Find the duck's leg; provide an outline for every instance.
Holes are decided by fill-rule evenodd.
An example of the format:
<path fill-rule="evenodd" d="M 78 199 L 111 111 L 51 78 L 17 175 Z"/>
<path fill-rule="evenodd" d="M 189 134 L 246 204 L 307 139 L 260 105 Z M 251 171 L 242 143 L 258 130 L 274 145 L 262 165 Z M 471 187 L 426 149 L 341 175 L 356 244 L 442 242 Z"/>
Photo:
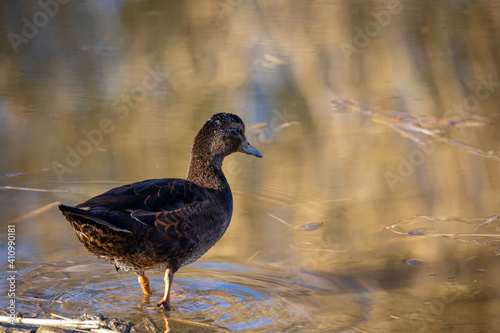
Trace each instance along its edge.
<path fill-rule="evenodd" d="M 152 294 L 152 292 L 149 285 L 149 279 L 143 274 L 138 274 L 138 281 L 145 296 L 151 296 Z"/>
<path fill-rule="evenodd" d="M 165 291 L 163 299 L 157 304 L 157 307 L 163 307 L 167 310 L 171 310 L 170 295 L 170 291 L 173 279 L 174 272 L 169 268 L 168 268 L 165 273 L 164 282 L 165 280 Z"/>

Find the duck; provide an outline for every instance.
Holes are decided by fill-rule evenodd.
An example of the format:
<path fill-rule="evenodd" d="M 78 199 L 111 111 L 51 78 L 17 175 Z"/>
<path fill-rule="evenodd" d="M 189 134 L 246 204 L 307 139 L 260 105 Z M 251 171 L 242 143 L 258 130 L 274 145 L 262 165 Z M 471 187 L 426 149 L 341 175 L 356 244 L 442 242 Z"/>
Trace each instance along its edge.
<path fill-rule="evenodd" d="M 179 268 L 194 262 L 202 256 L 219 241 L 229 226 L 233 210 L 233 201 L 231 189 L 222 170 L 223 159 L 233 153 L 239 152 L 261 158 L 263 155 L 249 144 L 245 135 L 245 125 L 239 116 L 229 113 L 217 113 L 210 117 L 196 135 L 191 150 L 189 165 L 186 179 L 172 178 L 146 180 L 118 187 L 73 206 L 60 204 L 59 208 L 74 230 L 78 239 L 91 253 L 114 264 L 117 270 L 132 271 L 137 275 L 139 284 L 145 296 L 153 295 L 145 271 L 164 271 L 165 292 L 157 307 L 171 310 L 170 292 L 174 275 Z"/>

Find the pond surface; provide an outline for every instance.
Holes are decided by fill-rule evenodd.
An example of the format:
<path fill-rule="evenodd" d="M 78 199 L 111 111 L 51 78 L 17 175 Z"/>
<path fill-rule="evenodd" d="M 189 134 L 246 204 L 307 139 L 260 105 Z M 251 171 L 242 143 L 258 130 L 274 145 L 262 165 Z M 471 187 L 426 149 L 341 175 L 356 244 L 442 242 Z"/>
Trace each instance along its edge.
<path fill-rule="evenodd" d="M 148 320 L 160 331 L 219 331 L 472 332 L 494 332 L 500 329 L 499 203 L 500 199 L 500 80 L 499 71 L 500 1 L 461 3 L 358 1 L 224 1 L 169 2 L 103 1 L 51 2 L 51 7 L 21 2 L 1 6 L 0 117 L 0 243 L 4 256 L 3 273 L 16 271 L 15 308 L 26 317 L 50 318 L 52 313 L 69 319 L 92 313 L 141 324 Z M 57 202 L 75 204 L 117 186 L 149 178 L 185 177 L 193 137 L 206 120 L 216 112 L 238 113 L 246 123 L 249 142 L 265 155 L 261 160 L 238 153 L 226 158 L 223 168 L 234 194 L 234 213 L 230 227 L 219 243 L 197 262 L 179 270 L 174 279 L 173 311 L 165 312 L 155 309 L 164 289 L 162 273 L 149 273 L 154 295 L 144 299 L 134 273 L 117 272 L 113 266 L 92 256 L 78 241 L 72 229 L 57 208 Z M 8 225 L 15 225 L 15 263 L 8 267 Z M 1 297 L 7 302 L 10 285 L 3 279 Z"/>

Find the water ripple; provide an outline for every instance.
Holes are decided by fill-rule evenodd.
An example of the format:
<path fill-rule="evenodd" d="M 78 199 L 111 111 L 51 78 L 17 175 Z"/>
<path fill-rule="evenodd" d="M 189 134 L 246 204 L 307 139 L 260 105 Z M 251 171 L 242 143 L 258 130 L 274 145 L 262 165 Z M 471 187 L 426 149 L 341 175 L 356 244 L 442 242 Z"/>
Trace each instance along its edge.
<path fill-rule="evenodd" d="M 193 268 L 185 268 L 176 274 L 173 287 L 172 302 L 174 311 L 168 312 L 156 309 L 156 302 L 161 299 L 164 289 L 163 278 L 159 276 L 151 276 L 150 281 L 154 296 L 144 297 L 138 285 L 135 275 L 131 273 L 115 273 L 108 264 L 75 265 L 74 263 L 61 263 L 52 265 L 44 265 L 25 270 L 20 288 L 19 311 L 44 316 L 52 313 L 67 317 L 73 317 L 86 313 L 91 314 L 100 313 L 106 316 L 130 321 L 134 323 L 141 321 L 144 316 L 148 316 L 160 327 L 165 326 L 165 318 L 205 324 L 211 327 L 238 331 L 243 330 L 262 331 L 275 330 L 302 331 L 318 329 L 340 329 L 352 326 L 362 320 L 362 313 L 366 312 L 366 303 L 359 294 L 347 291 L 340 293 L 292 283 L 286 279 L 281 271 L 252 268 L 245 266 L 211 263 L 201 263 Z M 323 279 L 316 275 L 315 279 Z"/>

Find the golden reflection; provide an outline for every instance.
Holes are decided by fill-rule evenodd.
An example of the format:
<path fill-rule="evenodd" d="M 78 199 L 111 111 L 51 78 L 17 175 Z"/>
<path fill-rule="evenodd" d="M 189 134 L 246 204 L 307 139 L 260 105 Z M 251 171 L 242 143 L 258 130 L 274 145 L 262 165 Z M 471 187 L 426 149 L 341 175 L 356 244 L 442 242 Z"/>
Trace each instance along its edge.
<path fill-rule="evenodd" d="M 192 136 L 210 115 L 223 111 L 239 114 L 248 126 L 249 141 L 263 150 L 265 158 L 257 163 L 243 156 L 229 156 L 223 167 L 234 194 L 235 215 L 225 236 L 203 259 L 211 261 L 280 267 L 291 277 L 308 270 L 334 277 L 338 273 L 361 282 L 372 294 L 375 311 L 369 324 L 356 326 L 360 330 L 438 330 L 459 317 L 482 322 L 484 331 L 500 326 L 489 313 L 499 312 L 493 299 L 476 307 L 442 301 L 438 291 L 456 275 L 459 287 L 471 280 L 496 289 L 498 278 L 492 241 L 471 237 L 463 243 L 449 237 L 410 237 L 386 231 L 378 232 L 379 226 L 392 226 L 396 220 L 418 216 L 441 217 L 496 217 L 500 200 L 498 164 L 500 86 L 499 63 L 500 7 L 497 1 L 459 2 L 377 1 L 218 1 L 144 2 L 133 1 L 109 2 L 70 1 L 50 17 L 36 1 L 29 5 L 4 5 L 0 32 L 5 42 L 0 58 L 0 164 L 2 223 L 17 223 L 22 240 L 21 258 L 37 262 L 62 261 L 87 255 L 74 240 L 71 230 L 51 203 L 58 201 L 77 203 L 110 187 L 143 179 L 185 176 Z M 455 224 L 440 235 L 478 234 L 466 224 Z M 356 112 L 336 111 L 329 102 L 354 103 Z M 438 316 L 421 304 L 446 304 Z M 401 264 L 401 258 L 422 260 L 424 264 L 412 266 Z M 497 227 L 495 220 L 484 227 Z"/>

